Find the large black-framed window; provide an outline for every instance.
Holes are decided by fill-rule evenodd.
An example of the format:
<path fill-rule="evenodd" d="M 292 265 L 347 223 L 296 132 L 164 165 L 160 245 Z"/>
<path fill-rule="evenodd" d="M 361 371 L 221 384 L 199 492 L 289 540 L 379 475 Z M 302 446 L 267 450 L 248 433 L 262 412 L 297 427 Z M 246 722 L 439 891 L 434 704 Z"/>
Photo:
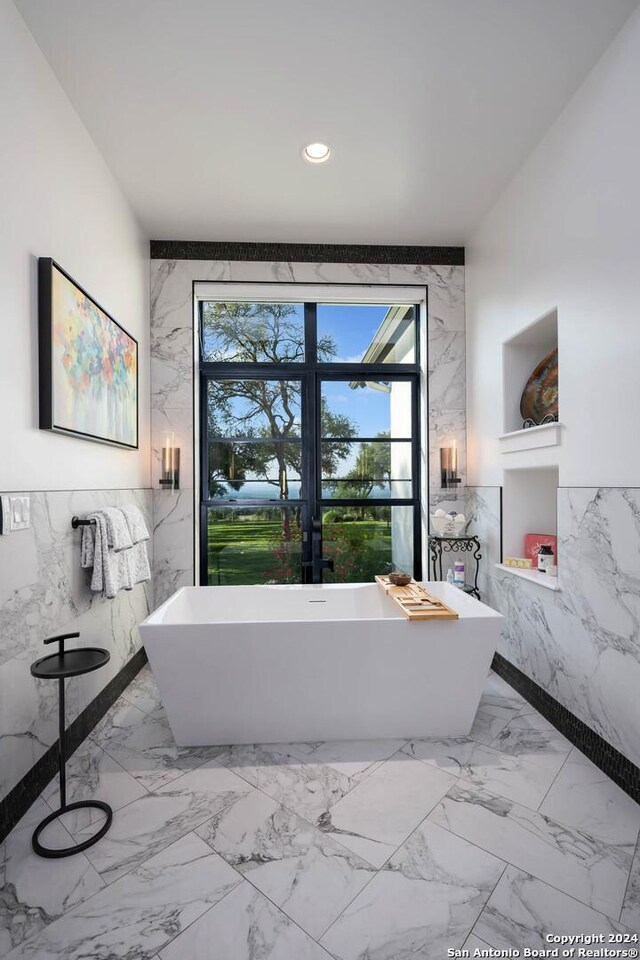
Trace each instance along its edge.
<path fill-rule="evenodd" d="M 200 580 L 201 584 L 346 581 L 368 580 L 390 562 L 421 577 L 419 304 L 385 305 L 383 292 L 377 304 L 262 301 L 200 300 Z"/>

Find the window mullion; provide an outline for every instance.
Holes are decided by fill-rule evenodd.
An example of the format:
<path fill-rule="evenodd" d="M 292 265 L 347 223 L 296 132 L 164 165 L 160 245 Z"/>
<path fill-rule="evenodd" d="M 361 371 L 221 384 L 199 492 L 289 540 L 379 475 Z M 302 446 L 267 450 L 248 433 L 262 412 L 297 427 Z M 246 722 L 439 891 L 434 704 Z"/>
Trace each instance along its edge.
<path fill-rule="evenodd" d="M 317 351 L 317 303 L 304 303 L 304 325 L 305 347 L 305 362 L 311 366 L 315 366 L 318 360 Z"/>

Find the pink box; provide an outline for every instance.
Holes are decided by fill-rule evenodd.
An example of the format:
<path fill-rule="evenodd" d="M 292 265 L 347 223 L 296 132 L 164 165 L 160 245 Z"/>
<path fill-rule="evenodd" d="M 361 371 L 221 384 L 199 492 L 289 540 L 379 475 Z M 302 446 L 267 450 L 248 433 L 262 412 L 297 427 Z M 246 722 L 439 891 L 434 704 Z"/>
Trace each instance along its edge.
<path fill-rule="evenodd" d="M 540 534 L 525 534 L 525 551 L 524 556 L 532 560 L 534 568 L 537 568 L 537 557 L 540 547 L 544 545 L 548 545 L 552 548 L 554 557 L 554 563 L 557 564 L 557 537 L 554 535 Z"/>

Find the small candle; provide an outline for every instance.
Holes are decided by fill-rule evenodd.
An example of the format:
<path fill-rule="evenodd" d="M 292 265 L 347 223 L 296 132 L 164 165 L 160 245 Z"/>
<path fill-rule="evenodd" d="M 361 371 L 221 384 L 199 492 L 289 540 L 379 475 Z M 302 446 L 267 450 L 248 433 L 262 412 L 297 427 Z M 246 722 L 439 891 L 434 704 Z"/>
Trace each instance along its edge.
<path fill-rule="evenodd" d="M 180 452 L 175 443 L 175 437 L 174 433 L 163 433 L 161 456 L 161 477 L 160 484 L 166 488 L 178 489 L 179 485 L 179 462 Z"/>
<path fill-rule="evenodd" d="M 174 433 L 168 433 L 163 435 L 162 458 L 162 471 L 163 479 L 168 480 L 172 479 L 174 467 Z"/>

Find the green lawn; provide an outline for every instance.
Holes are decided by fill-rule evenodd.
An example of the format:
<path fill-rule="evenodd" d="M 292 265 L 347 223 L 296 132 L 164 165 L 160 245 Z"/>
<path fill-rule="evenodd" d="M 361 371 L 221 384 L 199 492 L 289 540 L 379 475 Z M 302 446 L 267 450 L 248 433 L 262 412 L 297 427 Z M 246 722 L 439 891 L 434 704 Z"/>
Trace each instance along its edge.
<path fill-rule="evenodd" d="M 277 547 L 282 545 L 282 525 L 280 520 L 260 520 L 239 518 L 223 521 L 209 519 L 208 530 L 208 555 L 209 583 L 230 585 L 260 583 L 280 579 L 281 559 L 273 553 Z M 300 566 L 300 540 L 289 543 L 287 555 Z"/>
<path fill-rule="evenodd" d="M 231 519 L 226 515 L 221 519 L 212 512 L 208 525 L 208 555 L 209 583 L 233 585 L 271 582 L 300 582 L 301 549 L 300 534 L 292 515 L 290 542 L 284 543 L 281 517 L 274 518 L 236 515 Z M 334 558 L 336 569 L 334 574 L 325 574 L 325 581 L 358 582 L 371 580 L 376 573 L 383 572 L 385 564 L 391 559 L 391 532 L 387 521 L 355 520 L 325 525 L 324 556 Z"/>

